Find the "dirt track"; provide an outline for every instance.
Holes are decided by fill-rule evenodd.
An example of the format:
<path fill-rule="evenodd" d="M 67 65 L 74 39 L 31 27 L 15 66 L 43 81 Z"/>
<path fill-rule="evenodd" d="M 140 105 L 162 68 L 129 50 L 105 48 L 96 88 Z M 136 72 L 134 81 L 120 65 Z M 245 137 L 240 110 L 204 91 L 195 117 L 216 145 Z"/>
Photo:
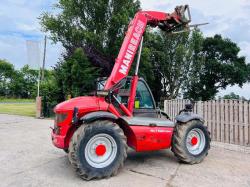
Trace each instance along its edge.
<path fill-rule="evenodd" d="M 148 153 L 135 153 L 130 149 L 125 166 L 116 177 L 108 179 L 87 182 L 80 179 L 74 172 L 70 165 L 66 154 L 61 150 L 57 149 L 51 144 L 49 127 L 53 125 L 53 120 L 40 120 L 28 117 L 23 117 L 0 114 L 0 182 L 0 187 L 11 186 L 103 186 L 134 186 L 153 187 L 170 186 L 250 186 L 250 154 L 225 149 L 213 146 L 210 151 L 208 156 L 205 161 L 197 165 L 190 165 L 180 164 L 169 150 L 160 151 Z"/>

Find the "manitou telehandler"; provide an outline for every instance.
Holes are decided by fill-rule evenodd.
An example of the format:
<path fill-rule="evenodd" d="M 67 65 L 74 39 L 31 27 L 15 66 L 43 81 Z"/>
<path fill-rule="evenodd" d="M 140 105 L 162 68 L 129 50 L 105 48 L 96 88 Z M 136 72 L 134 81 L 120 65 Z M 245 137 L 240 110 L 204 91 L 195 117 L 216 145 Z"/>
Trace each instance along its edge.
<path fill-rule="evenodd" d="M 137 152 L 158 150 L 170 148 L 178 159 L 185 163 L 193 164 L 201 162 L 208 153 L 210 146 L 210 135 L 205 126 L 202 117 L 196 114 L 192 113 L 192 106 L 188 105 L 175 117 L 175 122 L 171 121 L 166 113 L 157 108 L 151 92 L 146 82 L 142 78 L 138 78 L 138 72 L 143 41 L 143 35 L 147 25 L 154 27 L 158 27 L 162 30 L 170 33 L 182 29 L 187 29 L 191 19 L 190 13 L 188 5 L 176 7 L 174 12 L 170 14 L 161 12 L 149 11 L 139 11 L 130 23 L 125 37 L 111 74 L 106 81 L 99 81 L 95 96 L 86 96 L 74 98 L 59 104 L 55 107 L 54 111 L 56 115 L 52 136 L 53 144 L 57 147 L 65 150 L 68 154 L 69 159 L 78 174 L 85 180 L 98 179 L 112 176 L 117 174 L 119 169 L 122 167 L 127 156 L 127 150 L 128 146 Z M 138 48 L 138 57 L 134 75 L 130 77 L 128 75 Z"/>

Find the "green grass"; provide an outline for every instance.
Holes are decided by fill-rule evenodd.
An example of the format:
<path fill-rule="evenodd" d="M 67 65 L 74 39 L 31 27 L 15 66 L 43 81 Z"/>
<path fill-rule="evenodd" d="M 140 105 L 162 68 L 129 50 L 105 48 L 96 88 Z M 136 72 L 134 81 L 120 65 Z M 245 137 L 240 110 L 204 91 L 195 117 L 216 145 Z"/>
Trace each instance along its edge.
<path fill-rule="evenodd" d="M 28 116 L 35 117 L 35 103 L 10 103 L 6 104 L 0 103 L 0 113 L 5 114 L 11 114 L 15 115 Z"/>
<path fill-rule="evenodd" d="M 31 103 L 35 102 L 35 99 L 22 99 L 10 98 L 6 98 L 0 97 L 0 103 Z"/>

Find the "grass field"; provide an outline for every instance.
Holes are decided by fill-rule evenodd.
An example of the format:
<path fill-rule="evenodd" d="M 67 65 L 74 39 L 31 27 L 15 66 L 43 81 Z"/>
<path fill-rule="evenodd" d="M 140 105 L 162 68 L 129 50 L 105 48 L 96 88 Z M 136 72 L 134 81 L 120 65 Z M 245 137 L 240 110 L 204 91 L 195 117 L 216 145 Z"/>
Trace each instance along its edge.
<path fill-rule="evenodd" d="M 0 101 L 0 113 L 5 114 L 10 114 L 17 115 L 28 116 L 35 117 L 35 103 L 24 103 L 26 102 L 18 103 L 1 103 Z"/>
<path fill-rule="evenodd" d="M 0 97 L 0 104 L 3 103 L 32 103 L 36 101 L 33 99 L 20 99 L 10 98 L 6 98 Z"/>

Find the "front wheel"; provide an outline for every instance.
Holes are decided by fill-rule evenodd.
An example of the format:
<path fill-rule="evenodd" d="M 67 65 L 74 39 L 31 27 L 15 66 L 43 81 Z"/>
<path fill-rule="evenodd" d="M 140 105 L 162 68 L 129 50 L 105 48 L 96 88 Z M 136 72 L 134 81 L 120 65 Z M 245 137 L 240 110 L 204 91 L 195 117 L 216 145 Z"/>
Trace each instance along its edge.
<path fill-rule="evenodd" d="M 186 123 L 177 123 L 175 128 L 174 131 L 172 142 L 172 150 L 177 158 L 181 161 L 185 163 L 193 164 L 200 163 L 207 155 L 210 148 L 210 141 L 211 141 L 209 132 L 208 131 L 201 121 L 197 120 L 193 120 Z"/>
<path fill-rule="evenodd" d="M 69 150 L 69 159 L 71 163 L 80 177 L 86 180 L 97 179 L 109 177 L 117 174 L 118 170 L 122 167 L 127 156 L 127 149 L 126 138 L 121 128 L 116 124 L 110 121 L 104 120 L 101 120 L 90 123 L 92 124 L 84 124 L 78 128 L 71 139 Z"/>

